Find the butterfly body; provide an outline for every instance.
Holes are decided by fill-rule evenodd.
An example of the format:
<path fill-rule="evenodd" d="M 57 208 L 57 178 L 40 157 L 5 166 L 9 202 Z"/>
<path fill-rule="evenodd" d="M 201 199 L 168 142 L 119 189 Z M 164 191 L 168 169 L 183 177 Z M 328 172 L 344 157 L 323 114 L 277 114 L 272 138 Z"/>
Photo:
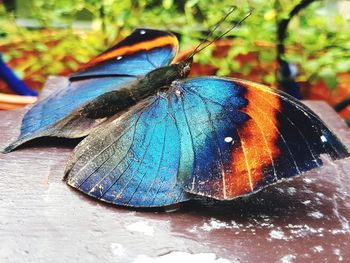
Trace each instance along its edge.
<path fill-rule="evenodd" d="M 177 38 L 168 32 L 148 29 L 137 29 L 130 36 L 88 63 L 86 67 L 71 77 L 69 86 L 35 105 L 24 117 L 20 138 L 6 149 L 10 151 L 27 140 L 45 135 L 72 138 L 87 136 L 74 150 L 66 166 L 65 179 L 69 185 L 90 196 L 109 203 L 137 207 L 156 207 L 174 204 L 191 199 L 195 194 L 221 200 L 229 200 L 259 191 L 266 186 L 322 166 L 322 155 L 328 155 L 333 159 L 347 158 L 350 152 L 315 114 L 299 101 L 282 92 L 252 82 L 229 78 L 208 77 L 187 78 L 192 62 L 192 57 L 178 63 L 169 65 L 177 51 Z"/>
<path fill-rule="evenodd" d="M 150 96 L 155 95 L 159 90 L 168 88 L 174 80 L 175 81 L 187 77 L 192 61 L 190 60 L 159 68 L 152 71 L 123 87 L 116 90 L 105 93 L 83 106 L 80 111 L 80 114 L 89 118 L 97 119 L 109 117 L 121 111 L 125 110 L 131 106 Z"/>

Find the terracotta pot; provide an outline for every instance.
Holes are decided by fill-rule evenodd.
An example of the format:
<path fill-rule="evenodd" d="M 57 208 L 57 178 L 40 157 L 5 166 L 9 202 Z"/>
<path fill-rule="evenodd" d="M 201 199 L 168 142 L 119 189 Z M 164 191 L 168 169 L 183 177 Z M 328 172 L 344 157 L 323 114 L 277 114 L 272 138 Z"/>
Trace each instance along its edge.
<path fill-rule="evenodd" d="M 33 96 L 23 96 L 10 94 L 0 93 L 0 110 L 7 110 L 21 108 L 29 104 L 32 104 L 36 102 L 37 101 L 37 97 Z"/>

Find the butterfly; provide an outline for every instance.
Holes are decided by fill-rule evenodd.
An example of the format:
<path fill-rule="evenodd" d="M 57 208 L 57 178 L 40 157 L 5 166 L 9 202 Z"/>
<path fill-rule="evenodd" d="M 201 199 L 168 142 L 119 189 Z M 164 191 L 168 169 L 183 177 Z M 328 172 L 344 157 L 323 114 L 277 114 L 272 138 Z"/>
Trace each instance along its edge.
<path fill-rule="evenodd" d="M 313 111 L 299 101 L 281 91 L 245 80 L 210 76 L 187 78 L 193 61 L 193 54 L 183 61 L 171 64 L 178 51 L 178 40 L 172 33 L 140 27 L 115 45 L 91 60 L 79 71 L 69 78 L 69 85 L 60 89 L 34 105 L 23 117 L 20 137 L 3 151 L 8 153 L 25 142 L 44 136 L 71 138 L 84 138 L 75 148 L 66 166 L 64 178 L 69 185 L 90 196 L 108 203 L 136 207 L 160 207 L 187 201 L 199 195 L 219 200 L 229 200 L 256 192 L 269 185 L 322 166 L 321 155 L 327 155 L 334 159 L 349 157 L 348 150 Z"/>

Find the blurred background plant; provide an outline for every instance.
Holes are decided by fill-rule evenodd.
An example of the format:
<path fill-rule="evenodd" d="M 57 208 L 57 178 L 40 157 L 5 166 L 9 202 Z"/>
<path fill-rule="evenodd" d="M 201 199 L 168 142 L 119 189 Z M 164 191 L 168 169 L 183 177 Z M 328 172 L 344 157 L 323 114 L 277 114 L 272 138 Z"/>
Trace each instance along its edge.
<path fill-rule="evenodd" d="M 278 24 L 290 15 L 291 10 L 302 0 L 250 0 L 246 1 L 232 0 L 117 0 L 78 0 L 74 1 L 64 0 L 48 1 L 42 0 L 0 0 L 0 50 L 5 60 L 26 83 L 35 89 L 40 90 L 48 75 L 67 75 L 78 69 L 80 65 L 108 47 L 137 27 L 149 27 L 170 30 L 179 34 L 181 49 L 180 58 L 200 41 L 233 4 L 239 8 L 222 26 L 218 34 L 238 20 L 253 7 L 255 12 L 240 27 L 234 30 L 224 39 L 198 55 L 192 75 L 203 74 L 228 75 L 276 85 L 276 49 Z M 304 98 L 322 98 L 333 104 L 345 96 L 350 96 L 350 1 L 338 0 L 315 0 L 290 21 L 285 41 L 286 59 L 297 66 L 299 74 L 296 79 L 300 86 Z M 4 84 L 0 85 L 0 91 L 9 91 Z"/>

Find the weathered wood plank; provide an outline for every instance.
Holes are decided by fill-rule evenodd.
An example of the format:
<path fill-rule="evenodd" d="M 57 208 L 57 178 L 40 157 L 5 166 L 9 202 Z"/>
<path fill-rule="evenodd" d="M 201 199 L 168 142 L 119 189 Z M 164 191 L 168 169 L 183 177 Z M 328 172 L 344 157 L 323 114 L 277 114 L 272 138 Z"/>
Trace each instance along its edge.
<path fill-rule="evenodd" d="M 171 213 L 148 211 L 140 211 L 108 206 L 86 197 L 70 188 L 61 180 L 65 163 L 73 147 L 73 144 L 54 143 L 50 141 L 22 149 L 6 155 L 0 154 L 0 262 L 143 262 L 147 259 L 158 258 L 159 262 L 169 262 L 171 258 L 184 261 L 201 262 L 213 256 L 212 262 L 257 262 L 277 262 L 284 259 L 288 262 L 312 261 L 317 262 L 325 261 L 334 262 L 340 260 L 350 262 L 350 171 L 350 159 L 334 162 L 329 162 L 321 169 L 290 181 L 268 188 L 253 196 L 213 206 L 196 202 L 186 203 L 181 210 Z M 307 102 L 343 140 L 350 147 L 350 131 L 331 108 L 322 102 Z M 21 120 L 24 110 L 0 112 L 0 148 L 17 136 Z M 51 78 L 47 85 L 50 89 L 64 84 L 65 78 Z M 215 261 L 213 254 L 201 255 L 197 253 L 213 253 L 222 260 Z"/>

